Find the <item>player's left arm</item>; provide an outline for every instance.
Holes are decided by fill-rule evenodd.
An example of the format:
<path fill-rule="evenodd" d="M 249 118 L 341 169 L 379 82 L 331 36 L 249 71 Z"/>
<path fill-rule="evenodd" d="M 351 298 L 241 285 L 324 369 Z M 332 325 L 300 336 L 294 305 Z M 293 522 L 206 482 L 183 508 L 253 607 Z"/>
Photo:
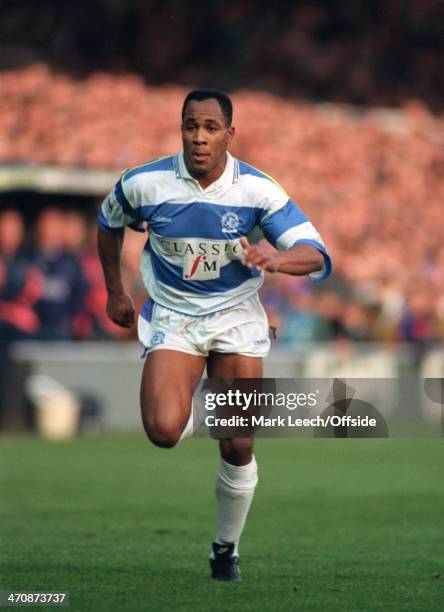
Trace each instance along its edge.
<path fill-rule="evenodd" d="M 324 256 L 314 247 L 307 244 L 297 244 L 285 251 L 279 251 L 271 246 L 267 240 L 261 240 L 257 245 L 250 245 L 246 237 L 242 237 L 240 241 L 244 250 L 244 255 L 243 264 L 249 267 L 274 273 L 279 272 L 294 275 L 305 275 L 323 270 L 324 264 Z"/>
<path fill-rule="evenodd" d="M 259 211 L 257 221 L 264 234 L 266 241 L 261 241 L 256 245 L 250 245 L 245 237 L 241 239 L 244 252 L 244 265 L 271 272 L 281 272 L 293 275 L 309 275 L 313 281 L 322 281 L 330 275 L 332 269 L 330 256 L 320 235 L 309 219 L 281 187 L 272 181 L 262 182 L 260 192 L 261 196 L 258 202 Z"/>

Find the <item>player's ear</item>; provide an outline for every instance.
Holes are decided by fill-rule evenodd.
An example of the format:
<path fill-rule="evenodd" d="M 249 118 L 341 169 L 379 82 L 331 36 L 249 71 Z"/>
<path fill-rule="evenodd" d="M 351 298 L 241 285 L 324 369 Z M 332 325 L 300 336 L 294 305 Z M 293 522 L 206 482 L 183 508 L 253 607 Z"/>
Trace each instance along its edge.
<path fill-rule="evenodd" d="M 231 142 L 234 137 L 235 133 L 235 128 L 234 126 L 230 126 L 227 128 L 226 139 L 226 143 L 227 145 Z"/>

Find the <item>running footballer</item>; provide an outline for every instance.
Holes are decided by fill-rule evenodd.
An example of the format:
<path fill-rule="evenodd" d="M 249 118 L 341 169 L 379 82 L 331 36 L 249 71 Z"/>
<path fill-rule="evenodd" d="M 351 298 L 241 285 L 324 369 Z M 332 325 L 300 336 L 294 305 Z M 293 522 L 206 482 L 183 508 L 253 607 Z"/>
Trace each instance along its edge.
<path fill-rule="evenodd" d="M 195 90 L 189 93 L 183 102 L 181 127 L 183 151 L 125 171 L 101 206 L 98 219 L 98 245 L 108 292 L 107 312 L 112 321 L 124 327 L 132 326 L 135 319 L 134 303 L 123 286 L 120 270 L 120 255 L 125 227 L 149 232 L 141 261 L 141 272 L 149 296 L 138 318 L 139 339 L 147 351 L 141 383 L 141 405 L 143 424 L 148 438 L 159 447 L 171 448 L 193 433 L 192 393 L 194 381 L 202 376 L 206 365 L 209 378 L 261 378 L 262 360 L 268 353 L 270 346 L 267 317 L 256 293 L 263 283 L 264 271 L 294 275 L 309 275 L 316 280 L 324 280 L 331 272 L 331 260 L 319 234 L 305 215 L 273 179 L 227 152 L 235 133 L 232 123 L 232 104 L 229 97 L 218 91 Z M 211 576 L 217 580 L 239 580 L 238 545 L 258 479 L 252 438 L 219 439 L 220 461 L 216 478 L 217 519 L 216 534 L 210 556 Z M 246 237 L 258 225 L 267 240 L 252 246 Z"/>

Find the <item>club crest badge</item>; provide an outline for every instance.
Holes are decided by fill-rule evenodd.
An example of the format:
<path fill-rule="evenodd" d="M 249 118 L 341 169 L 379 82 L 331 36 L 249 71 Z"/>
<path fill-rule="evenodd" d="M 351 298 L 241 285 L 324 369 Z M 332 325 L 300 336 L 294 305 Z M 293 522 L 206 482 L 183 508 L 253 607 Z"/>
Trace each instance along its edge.
<path fill-rule="evenodd" d="M 223 215 L 221 219 L 222 232 L 235 232 L 239 229 L 240 221 L 239 216 L 235 213 L 229 212 Z"/>
<path fill-rule="evenodd" d="M 163 344 L 165 340 L 165 333 L 160 331 L 154 333 L 151 339 L 151 345 L 154 346 L 156 345 Z"/>

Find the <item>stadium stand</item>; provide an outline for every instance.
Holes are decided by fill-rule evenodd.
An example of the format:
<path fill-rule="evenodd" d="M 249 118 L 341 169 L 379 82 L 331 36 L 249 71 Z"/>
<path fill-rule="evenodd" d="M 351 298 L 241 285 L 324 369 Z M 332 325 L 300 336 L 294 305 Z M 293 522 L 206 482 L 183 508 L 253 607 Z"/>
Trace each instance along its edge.
<path fill-rule="evenodd" d="M 433 114 L 420 102 L 411 102 L 396 111 L 382 108 L 357 109 L 351 106 L 296 102 L 261 92 L 240 91 L 233 94 L 238 132 L 233 150 L 236 155 L 266 169 L 291 193 L 318 225 L 333 254 L 336 275 L 320 290 L 306 281 L 279 276 L 267 279 L 263 294 L 273 326 L 278 327 L 280 342 L 291 347 L 295 342 L 341 338 L 389 342 L 407 339 L 425 347 L 444 338 L 444 280 L 440 271 L 444 263 L 441 216 L 444 187 L 442 179 L 444 162 L 440 136 L 443 131 L 443 118 Z M 4 111 L 1 115 L 0 163 L 52 164 L 59 167 L 114 168 L 116 178 L 121 169 L 179 149 L 178 112 L 185 88 L 169 86 L 152 88 L 135 75 L 94 74 L 80 81 L 52 72 L 42 65 L 1 73 Z M 93 251 L 93 230 L 86 227 L 85 251 L 76 254 L 95 288 L 90 293 L 76 332 L 81 338 L 119 335 L 99 315 L 106 297 Z M 137 253 L 142 237 L 129 234 L 125 262 L 128 282 L 141 302 L 143 291 L 138 280 Z M 79 219 L 65 219 L 73 233 Z"/>

